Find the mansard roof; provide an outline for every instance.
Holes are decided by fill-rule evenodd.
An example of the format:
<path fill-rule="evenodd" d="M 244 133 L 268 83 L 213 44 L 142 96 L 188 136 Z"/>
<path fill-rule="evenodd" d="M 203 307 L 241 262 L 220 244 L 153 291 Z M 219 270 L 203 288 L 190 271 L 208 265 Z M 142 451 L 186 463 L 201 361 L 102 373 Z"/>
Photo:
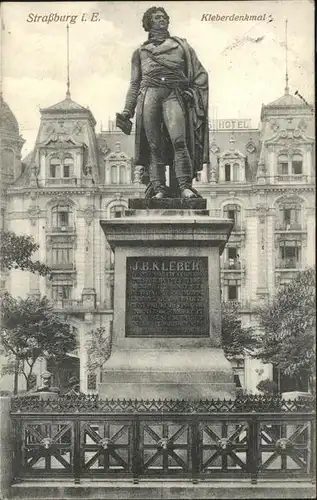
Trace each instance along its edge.
<path fill-rule="evenodd" d="M 45 108 L 40 109 L 41 114 L 51 113 L 55 114 L 64 113 L 84 113 L 88 114 L 89 118 L 96 124 L 95 118 L 89 108 L 81 105 L 72 100 L 70 97 L 66 96 L 65 99 L 55 104 Z"/>
<path fill-rule="evenodd" d="M 0 96 L 0 125 L 1 131 L 5 131 L 8 134 L 13 134 L 17 136 L 19 136 L 19 127 L 18 122 L 15 116 L 9 106 L 3 99 L 2 93 Z"/>
<path fill-rule="evenodd" d="M 284 95 L 275 100 L 263 106 L 268 107 L 293 107 L 306 108 L 306 106 L 304 102 L 299 98 L 288 93 L 285 93 Z"/>

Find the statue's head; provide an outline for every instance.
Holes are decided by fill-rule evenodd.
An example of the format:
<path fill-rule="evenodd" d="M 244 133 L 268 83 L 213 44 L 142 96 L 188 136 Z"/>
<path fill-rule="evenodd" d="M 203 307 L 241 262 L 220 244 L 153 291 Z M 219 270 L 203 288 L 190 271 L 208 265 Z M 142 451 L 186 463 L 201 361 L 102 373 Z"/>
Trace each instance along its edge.
<path fill-rule="evenodd" d="M 167 29 L 169 24 L 169 17 L 164 8 L 160 7 L 151 7 L 143 14 L 142 24 L 145 31 L 148 32 L 152 29 Z"/>

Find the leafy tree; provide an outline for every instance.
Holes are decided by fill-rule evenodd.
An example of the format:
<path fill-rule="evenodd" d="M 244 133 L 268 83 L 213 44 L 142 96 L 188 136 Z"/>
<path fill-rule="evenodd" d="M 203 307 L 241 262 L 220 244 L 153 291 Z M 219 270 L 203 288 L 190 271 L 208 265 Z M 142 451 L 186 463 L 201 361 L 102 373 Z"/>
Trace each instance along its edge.
<path fill-rule="evenodd" d="M 29 390 L 34 366 L 37 360 L 42 357 L 48 358 L 52 357 L 58 359 L 76 348 L 76 337 L 75 330 L 56 313 L 54 312 L 53 307 L 46 297 L 39 298 L 35 297 L 29 297 L 26 299 L 16 298 L 12 297 L 9 293 L 5 293 L 1 298 L 1 320 L 0 337 L 3 351 L 8 357 L 8 362 L 5 368 L 6 373 L 10 372 L 15 374 L 14 393 L 16 394 L 18 390 L 18 373 L 22 373 L 26 381 L 27 390 Z"/>
<path fill-rule="evenodd" d="M 239 315 L 238 309 L 236 304 L 228 302 L 222 302 L 222 345 L 226 357 L 230 359 L 250 354 L 253 352 L 257 345 L 257 338 L 252 327 L 243 327 Z"/>
<path fill-rule="evenodd" d="M 309 268 L 296 274 L 293 280 L 279 289 L 275 296 L 258 310 L 259 317 L 263 332 L 260 337 L 260 344 L 255 357 L 259 358 L 266 363 L 271 363 L 286 374 L 301 380 L 308 377 L 311 387 L 315 371 L 315 339 L 316 317 L 316 290 L 315 269 Z"/>
<path fill-rule="evenodd" d="M 267 395 L 274 395 L 277 393 L 278 387 L 276 383 L 272 380 L 268 378 L 262 380 L 257 384 L 256 388 L 260 391 Z"/>
<path fill-rule="evenodd" d="M 33 261 L 32 256 L 39 247 L 31 236 L 23 235 L 18 236 L 14 232 L 6 231 L 1 231 L 0 236 L 0 269 L 5 270 L 18 269 L 32 272 L 33 273 L 38 273 L 43 276 L 50 274 L 50 268 L 39 261 Z"/>
<path fill-rule="evenodd" d="M 99 369 L 102 369 L 109 358 L 111 354 L 111 327 L 110 331 L 103 327 L 99 327 L 99 328 L 91 330 L 88 334 L 88 339 L 86 343 L 87 352 L 88 356 L 88 360 L 87 367 L 90 372 L 93 372 Z"/>

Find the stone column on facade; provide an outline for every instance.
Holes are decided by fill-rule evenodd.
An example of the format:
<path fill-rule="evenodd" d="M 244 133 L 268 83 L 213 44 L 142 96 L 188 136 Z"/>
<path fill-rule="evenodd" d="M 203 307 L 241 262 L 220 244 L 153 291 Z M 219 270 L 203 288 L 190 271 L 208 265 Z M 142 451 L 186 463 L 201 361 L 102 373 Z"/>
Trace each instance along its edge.
<path fill-rule="evenodd" d="M 30 220 L 30 236 L 32 236 L 35 242 L 38 243 L 39 225 L 39 218 L 40 210 L 37 204 L 36 194 L 31 192 L 30 198 L 31 200 L 28 212 Z M 29 278 L 29 290 L 28 295 L 33 296 L 40 297 L 39 278 L 38 273 L 30 273 Z M 39 260 L 39 253 L 37 249 L 33 255 L 33 260 Z"/>
<path fill-rule="evenodd" d="M 268 295 L 267 274 L 267 215 L 268 207 L 263 204 L 258 204 L 256 208 L 258 215 L 258 284 L 256 293 L 259 298 L 264 298 Z"/>
<path fill-rule="evenodd" d="M 88 205 L 84 211 L 84 214 L 86 225 L 85 231 L 86 235 L 85 239 L 84 276 L 84 287 L 82 293 L 82 298 L 83 306 L 90 308 L 95 308 L 96 292 L 94 286 L 94 259 L 93 238 L 94 240 L 93 232 L 94 208 L 90 201 L 88 201 Z M 90 194 L 86 195 L 90 197 Z"/>
<path fill-rule="evenodd" d="M 257 184 L 265 184 L 266 182 L 266 177 L 265 166 L 264 162 L 260 162 L 258 166 L 257 177 Z"/>

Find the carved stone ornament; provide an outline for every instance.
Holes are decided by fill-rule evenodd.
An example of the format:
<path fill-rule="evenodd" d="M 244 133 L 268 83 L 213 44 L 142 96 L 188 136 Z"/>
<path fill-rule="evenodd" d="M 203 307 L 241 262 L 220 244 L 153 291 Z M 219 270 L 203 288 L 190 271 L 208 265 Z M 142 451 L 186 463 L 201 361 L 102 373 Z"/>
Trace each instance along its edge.
<path fill-rule="evenodd" d="M 31 224 L 33 226 L 34 226 L 36 222 L 36 218 L 37 220 L 39 216 L 41 211 L 39 207 L 33 205 L 32 207 L 31 205 L 27 211 L 30 218 Z"/>
<path fill-rule="evenodd" d="M 255 152 L 256 148 L 254 142 L 250 140 L 247 144 L 246 146 L 246 150 L 249 154 L 253 154 L 251 153 Z"/>
<path fill-rule="evenodd" d="M 94 216 L 95 210 L 93 206 L 89 206 L 83 210 L 84 217 L 87 224 L 89 225 L 92 223 Z"/>
<path fill-rule="evenodd" d="M 144 172 L 144 167 L 142 166 L 137 165 L 134 170 L 134 178 L 133 182 L 136 183 L 141 183 L 142 176 L 143 170 Z"/>
<path fill-rule="evenodd" d="M 267 205 L 263 204 L 257 204 L 256 207 L 256 209 L 259 214 L 259 221 L 262 223 L 264 223 L 266 216 L 267 212 L 269 211 L 269 207 Z"/>
<path fill-rule="evenodd" d="M 270 121 L 271 129 L 275 132 L 277 132 L 278 131 L 280 127 L 276 119 L 274 118 L 270 119 L 272 120 L 268 120 Z"/>
<path fill-rule="evenodd" d="M 211 145 L 210 150 L 213 154 L 216 154 L 219 150 L 219 148 L 215 142 L 213 141 Z"/>
<path fill-rule="evenodd" d="M 308 126 L 307 121 L 306 122 L 305 118 L 302 118 L 299 123 L 298 126 L 298 128 L 302 131 L 306 131 L 306 130 Z"/>

